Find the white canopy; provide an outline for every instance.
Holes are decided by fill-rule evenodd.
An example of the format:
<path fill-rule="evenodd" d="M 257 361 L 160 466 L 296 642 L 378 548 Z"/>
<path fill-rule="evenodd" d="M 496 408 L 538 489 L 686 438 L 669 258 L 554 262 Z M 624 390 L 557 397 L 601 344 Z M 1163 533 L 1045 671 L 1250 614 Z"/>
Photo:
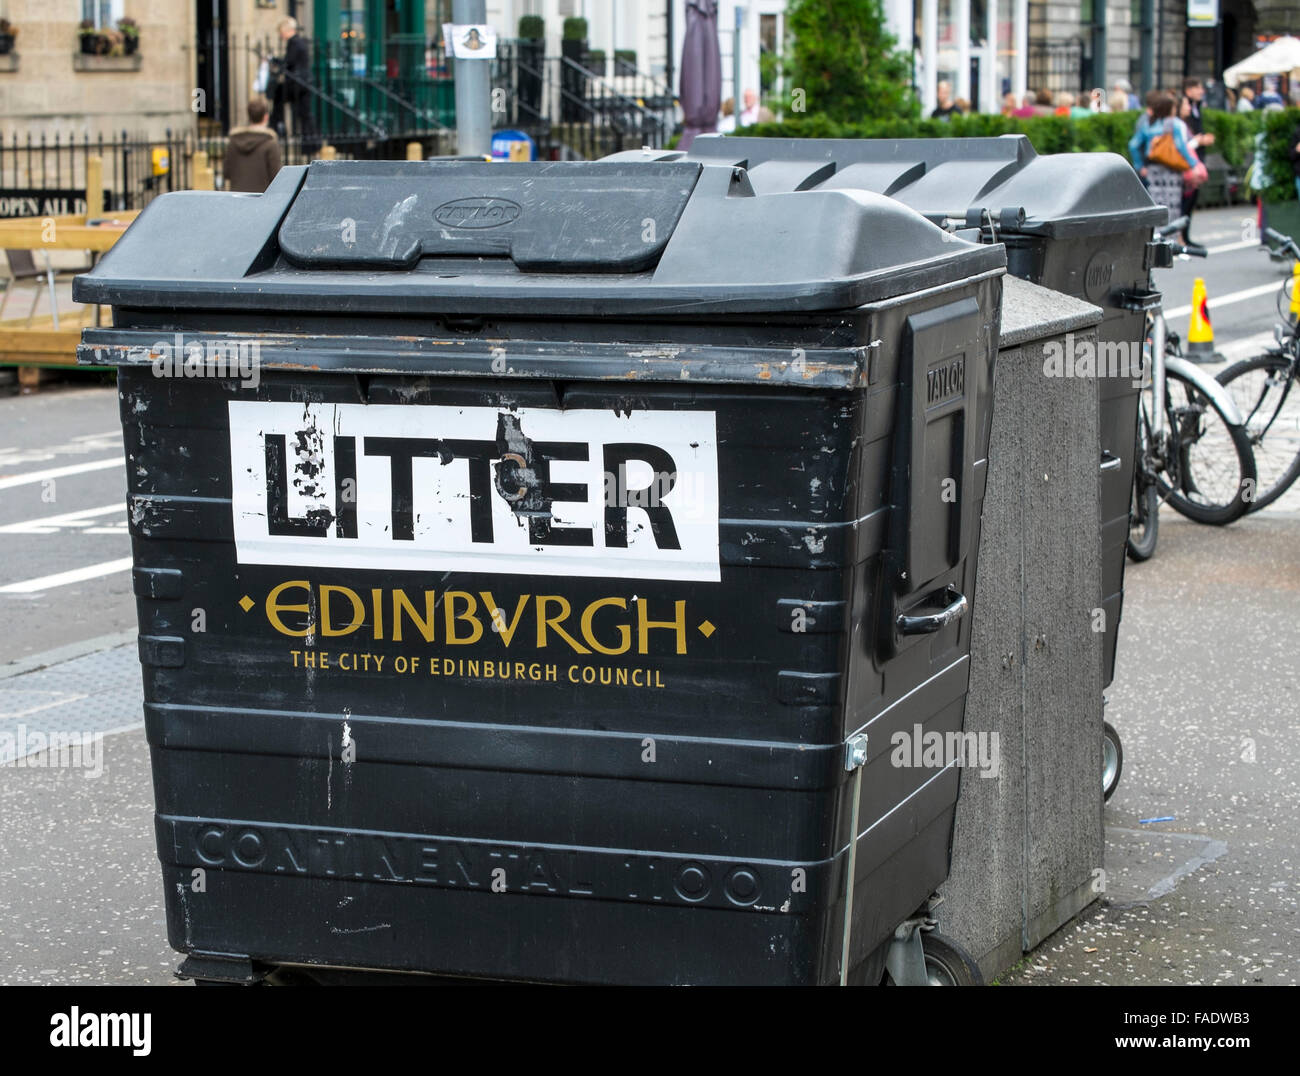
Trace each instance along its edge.
<path fill-rule="evenodd" d="M 1270 75 L 1300 75 L 1300 38 L 1288 35 L 1278 38 L 1261 50 L 1244 60 L 1226 69 L 1223 79 L 1227 86 L 1235 88 L 1242 82 Z"/>

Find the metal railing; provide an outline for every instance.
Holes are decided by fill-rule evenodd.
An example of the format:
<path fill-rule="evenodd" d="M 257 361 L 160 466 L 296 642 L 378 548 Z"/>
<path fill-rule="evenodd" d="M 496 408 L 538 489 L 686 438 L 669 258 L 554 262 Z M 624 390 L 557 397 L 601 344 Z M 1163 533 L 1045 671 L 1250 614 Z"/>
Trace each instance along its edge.
<path fill-rule="evenodd" d="M 193 135 L 173 133 L 169 128 L 161 139 L 134 137 L 124 130 L 117 136 L 33 136 L 30 132 L 22 138 L 15 134 L 7 141 L 0 138 L 0 216 L 41 216 L 78 212 L 77 204 L 85 197 L 87 159 L 98 156 L 102 163 L 105 211 L 139 210 L 160 193 L 187 188 L 190 184 L 190 154 L 193 148 Z M 165 158 L 165 169 L 155 175 L 155 153 Z"/>
<path fill-rule="evenodd" d="M 527 42 L 501 41 L 493 70 L 493 126 L 523 129 L 538 143 L 540 155 L 546 158 L 597 157 L 624 149 L 665 145 L 677 128 L 677 104 L 668 86 L 661 80 L 622 65 L 620 74 L 606 76 L 607 64 L 594 64 L 568 56 L 545 57 Z"/>
<path fill-rule="evenodd" d="M 196 178 L 192 156 L 200 150 L 206 153 L 215 189 L 224 189 L 224 159 L 229 140 L 226 135 L 185 132 L 181 135 L 168 130 L 162 138 L 148 139 L 122 131 L 119 135 L 75 138 L 16 136 L 0 141 L 0 219 L 19 216 L 38 217 L 83 212 L 88 158 L 98 157 L 102 163 L 105 211 L 140 210 L 161 193 L 192 188 Z M 406 159 L 411 142 L 419 142 L 421 157 L 450 155 L 454 150 L 454 132 L 444 130 L 414 138 L 381 138 L 368 135 L 335 135 L 306 139 L 296 136 L 279 139 L 283 165 L 304 165 L 320 157 L 327 142 L 335 159 Z"/>
<path fill-rule="evenodd" d="M 454 125 L 454 90 L 450 75 L 426 68 L 424 39 L 394 38 L 384 43 L 387 58 L 382 69 L 371 69 L 368 54 L 348 42 L 311 42 L 310 75 L 290 74 L 281 63 L 282 48 L 276 43 L 247 39 L 235 52 L 234 66 L 245 71 L 245 78 L 236 80 L 237 88 L 249 88 L 239 96 L 238 117 L 242 117 L 252 88 L 262 88 L 272 107 L 273 122 L 290 131 L 296 116 L 294 98 L 305 97 L 316 131 L 326 140 L 364 136 L 379 139 L 440 133 Z"/>
<path fill-rule="evenodd" d="M 1046 89 L 1053 93 L 1065 92 L 1078 93 L 1088 88 L 1089 69 L 1090 65 L 1085 58 L 1084 44 L 1078 37 L 1062 41 L 1038 42 L 1030 44 L 1027 57 L 1027 80 L 1030 91 Z"/>

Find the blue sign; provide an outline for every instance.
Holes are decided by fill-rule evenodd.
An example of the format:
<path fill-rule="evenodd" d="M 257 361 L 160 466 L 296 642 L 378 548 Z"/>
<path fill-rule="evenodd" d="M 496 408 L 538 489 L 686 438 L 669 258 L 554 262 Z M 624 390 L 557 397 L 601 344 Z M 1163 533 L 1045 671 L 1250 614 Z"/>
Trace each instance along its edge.
<path fill-rule="evenodd" d="M 537 157 L 535 141 L 523 131 L 508 129 L 494 132 L 491 142 L 491 156 L 494 161 L 534 161 Z"/>

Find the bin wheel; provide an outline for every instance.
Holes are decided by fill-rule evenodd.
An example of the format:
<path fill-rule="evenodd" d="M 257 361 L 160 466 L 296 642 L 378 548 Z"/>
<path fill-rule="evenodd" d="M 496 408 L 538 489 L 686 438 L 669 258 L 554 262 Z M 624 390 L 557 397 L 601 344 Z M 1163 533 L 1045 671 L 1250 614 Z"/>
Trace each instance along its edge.
<path fill-rule="evenodd" d="M 959 945 L 936 931 L 922 934 L 922 941 L 927 975 L 930 986 L 979 986 L 985 983 L 975 960 Z"/>
<path fill-rule="evenodd" d="M 1119 735 L 1109 723 L 1103 723 L 1102 780 L 1104 801 L 1108 801 L 1117 787 L 1122 773 L 1123 761 L 1123 751 Z"/>

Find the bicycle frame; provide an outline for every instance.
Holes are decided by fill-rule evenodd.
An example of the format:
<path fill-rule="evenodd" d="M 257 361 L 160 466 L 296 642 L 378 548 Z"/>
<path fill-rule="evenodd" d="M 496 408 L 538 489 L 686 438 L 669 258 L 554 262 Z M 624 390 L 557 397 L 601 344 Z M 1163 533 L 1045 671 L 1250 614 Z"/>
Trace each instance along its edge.
<path fill-rule="evenodd" d="M 1163 446 L 1163 436 L 1165 432 L 1166 415 L 1165 402 L 1165 387 L 1167 324 L 1161 307 L 1152 313 L 1151 346 L 1151 369 L 1153 413 L 1150 417 L 1152 444 Z"/>
<path fill-rule="evenodd" d="M 1230 425 L 1243 426 L 1245 421 L 1235 401 L 1226 389 L 1200 367 L 1179 356 L 1166 354 L 1167 325 L 1162 309 L 1152 312 L 1152 387 L 1153 403 L 1151 419 L 1152 440 L 1158 445 L 1166 429 L 1166 371 L 1172 370 L 1191 383 L 1202 394 L 1211 399 L 1219 406 Z"/>

